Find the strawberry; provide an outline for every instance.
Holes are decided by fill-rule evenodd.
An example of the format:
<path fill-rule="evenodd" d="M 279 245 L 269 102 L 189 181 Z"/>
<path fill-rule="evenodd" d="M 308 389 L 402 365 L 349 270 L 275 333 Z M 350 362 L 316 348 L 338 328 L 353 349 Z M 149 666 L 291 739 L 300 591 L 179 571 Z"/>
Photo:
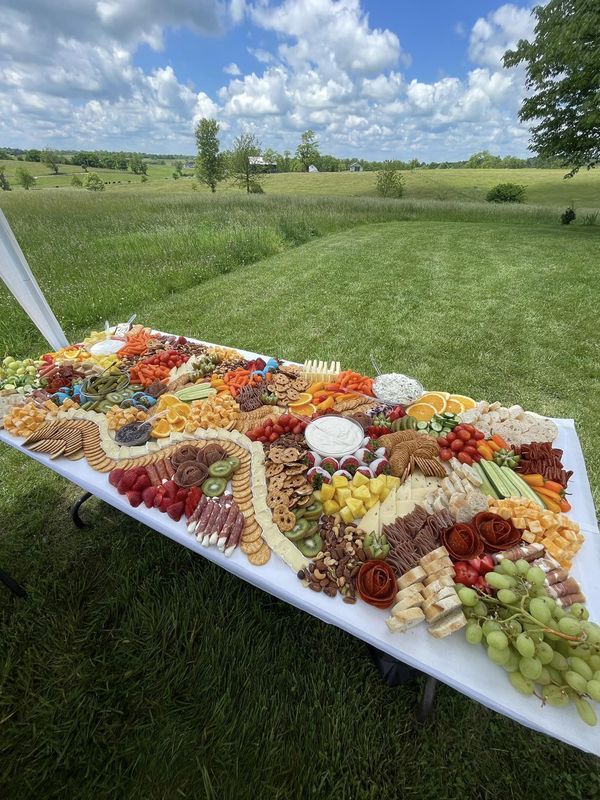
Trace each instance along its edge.
<path fill-rule="evenodd" d="M 159 508 L 161 504 L 164 497 L 164 493 L 162 493 L 159 488 L 155 494 L 153 502 L 153 507 L 155 508 Z"/>
<path fill-rule="evenodd" d="M 374 477 L 373 476 L 368 466 L 364 465 L 363 465 L 359 467 L 358 467 L 355 474 L 359 474 L 363 475 L 368 478 Z"/>
<path fill-rule="evenodd" d="M 370 465 L 370 470 L 374 478 L 381 474 L 389 474 L 389 463 L 388 458 L 378 458 L 372 461 Z"/>
<path fill-rule="evenodd" d="M 142 501 L 142 494 L 137 491 L 131 490 L 127 492 L 127 497 L 129 502 L 131 506 L 136 507 L 140 505 Z"/>
<path fill-rule="evenodd" d="M 133 486 L 135 482 L 137 476 L 134 470 L 126 470 L 120 480 L 117 488 L 118 488 L 119 493 L 124 494 L 128 492 Z"/>
<path fill-rule="evenodd" d="M 202 493 L 198 487 L 194 485 L 189 491 L 185 503 L 185 513 L 186 517 L 191 516 L 197 505 L 200 500 Z"/>
<path fill-rule="evenodd" d="M 188 494 L 189 489 L 183 487 L 179 488 L 176 494 L 175 499 L 177 501 L 183 501 L 184 504 Z"/>
<path fill-rule="evenodd" d="M 172 480 L 167 480 L 162 486 L 165 496 L 167 496 L 172 500 L 176 498 L 177 492 L 179 488 Z"/>
<path fill-rule="evenodd" d="M 134 483 L 133 488 L 137 491 L 143 492 L 146 488 L 150 486 L 150 479 L 146 473 L 142 474 L 139 474 Z"/>
<path fill-rule="evenodd" d="M 330 457 L 322 459 L 319 467 L 327 472 L 332 475 L 339 469 L 339 465 L 337 460 Z"/>
<path fill-rule="evenodd" d="M 143 490 L 142 495 L 143 500 L 147 508 L 152 508 L 153 504 L 156 494 L 156 488 L 152 486 L 148 486 Z"/>
<path fill-rule="evenodd" d="M 173 504 L 173 499 L 165 495 L 166 496 L 163 496 L 160 503 L 158 507 L 161 512 L 167 512 L 169 506 Z"/>
<path fill-rule="evenodd" d="M 170 518 L 177 522 L 180 520 L 184 510 L 184 505 L 185 505 L 183 501 L 177 501 L 179 502 L 172 503 L 168 506 L 167 511 Z"/>
<path fill-rule="evenodd" d="M 117 488 L 125 472 L 125 470 L 121 468 L 114 468 L 109 474 L 108 478 L 111 485 Z"/>

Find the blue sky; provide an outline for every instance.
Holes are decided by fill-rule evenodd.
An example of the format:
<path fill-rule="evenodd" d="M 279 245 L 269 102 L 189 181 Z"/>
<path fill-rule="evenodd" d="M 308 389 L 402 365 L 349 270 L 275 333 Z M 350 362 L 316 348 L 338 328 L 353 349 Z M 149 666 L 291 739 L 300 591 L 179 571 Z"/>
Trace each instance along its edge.
<path fill-rule="evenodd" d="M 0 145 L 138 149 L 155 152 L 194 152 L 193 127 L 202 115 L 218 118 L 225 147 L 240 130 L 253 130 L 265 146 L 294 150 L 301 131 L 311 126 L 317 133 L 323 151 L 368 158 L 415 157 L 430 160 L 461 159 L 482 148 L 503 154 L 527 155 L 527 133 L 516 117 L 524 89 L 521 69 L 504 70 L 499 59 L 505 49 L 533 32 L 529 4 L 437 0 L 421 4 L 375 0 L 157 0 L 62 0 L 60 14 L 52 0 L 0 0 L 4 23 L 0 38 Z"/>

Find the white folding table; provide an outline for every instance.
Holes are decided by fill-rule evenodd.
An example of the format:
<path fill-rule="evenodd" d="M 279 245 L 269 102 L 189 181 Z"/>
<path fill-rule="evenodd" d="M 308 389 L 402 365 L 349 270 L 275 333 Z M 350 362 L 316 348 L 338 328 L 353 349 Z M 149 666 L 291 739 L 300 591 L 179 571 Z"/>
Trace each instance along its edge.
<path fill-rule="evenodd" d="M 244 554 L 238 550 L 228 559 L 214 547 L 204 548 L 187 532 L 184 520 L 176 523 L 166 515 L 142 505 L 134 509 L 109 483 L 107 475 L 94 471 L 84 459 L 75 462 L 62 459 L 52 460 L 47 456 L 24 449 L 16 438 L 1 430 L 0 440 L 39 462 L 93 495 L 178 543 L 201 555 L 249 583 L 314 616 L 349 633 L 368 644 L 446 684 L 486 706 L 526 726 L 600 757 L 600 728 L 590 728 L 580 720 L 573 705 L 567 708 L 542 707 L 537 697 L 524 698 L 509 685 L 506 672 L 489 661 L 482 647 L 467 644 L 462 631 L 439 641 L 430 636 L 424 624 L 402 634 L 392 634 L 384 622 L 389 613 L 360 602 L 354 605 L 344 604 L 341 597 L 331 598 L 305 588 L 292 571 L 274 554 L 264 567 L 251 566 Z M 574 471 L 569 487 L 573 509 L 570 514 L 580 525 L 586 540 L 575 558 L 572 573 L 580 583 L 586 596 L 591 619 L 600 622 L 600 537 L 583 455 L 572 419 L 556 419 L 559 432 L 555 445 L 564 451 L 563 464 Z M 256 353 L 240 350 L 249 359 L 259 357 Z"/>

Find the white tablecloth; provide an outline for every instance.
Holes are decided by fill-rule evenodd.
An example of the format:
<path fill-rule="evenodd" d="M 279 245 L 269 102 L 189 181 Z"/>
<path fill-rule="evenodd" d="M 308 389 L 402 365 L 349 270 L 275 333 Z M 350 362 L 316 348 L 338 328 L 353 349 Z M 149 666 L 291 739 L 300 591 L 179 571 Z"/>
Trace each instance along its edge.
<path fill-rule="evenodd" d="M 0 439 L 149 527 L 203 556 L 257 587 L 339 628 L 445 683 L 486 706 L 538 731 L 600 756 L 600 734 L 597 728 L 589 728 L 579 718 L 573 706 L 566 708 L 542 707 L 537 697 L 524 698 L 511 687 L 504 671 L 489 661 L 482 647 L 467 645 L 462 632 L 442 640 L 436 640 L 428 634 L 424 624 L 404 634 L 392 634 L 384 623 L 390 611 L 381 611 L 361 602 L 351 605 L 343 603 L 340 597 L 333 599 L 306 589 L 285 564 L 275 555 L 262 567 L 253 567 L 239 550 L 229 559 L 214 548 L 203 548 L 186 530 L 184 522 L 175 523 L 167 515 L 141 506 L 134 509 L 108 482 L 107 475 L 96 472 L 85 461 L 51 460 L 47 456 L 23 449 L 18 441 L 2 430 Z M 570 515 L 579 522 L 586 539 L 574 562 L 572 573 L 583 586 L 592 620 L 600 621 L 600 537 L 583 456 L 573 420 L 557 419 L 559 435 L 555 445 L 564 450 L 564 467 L 575 471 L 569 486 L 573 510 Z"/>

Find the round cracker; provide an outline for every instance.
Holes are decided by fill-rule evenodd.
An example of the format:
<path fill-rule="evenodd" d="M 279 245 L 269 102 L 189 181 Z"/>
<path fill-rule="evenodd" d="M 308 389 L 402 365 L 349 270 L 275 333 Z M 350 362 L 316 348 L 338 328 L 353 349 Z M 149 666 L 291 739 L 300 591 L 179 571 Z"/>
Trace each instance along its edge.
<path fill-rule="evenodd" d="M 250 563 L 256 566 L 261 566 L 265 564 L 269 561 L 271 554 L 271 550 L 265 542 L 262 547 L 256 552 L 247 556 Z"/>
<path fill-rule="evenodd" d="M 247 541 L 241 540 L 240 548 L 245 554 L 250 555 L 259 551 L 263 547 L 264 541 L 260 536 L 255 540 L 251 541 Z"/>

